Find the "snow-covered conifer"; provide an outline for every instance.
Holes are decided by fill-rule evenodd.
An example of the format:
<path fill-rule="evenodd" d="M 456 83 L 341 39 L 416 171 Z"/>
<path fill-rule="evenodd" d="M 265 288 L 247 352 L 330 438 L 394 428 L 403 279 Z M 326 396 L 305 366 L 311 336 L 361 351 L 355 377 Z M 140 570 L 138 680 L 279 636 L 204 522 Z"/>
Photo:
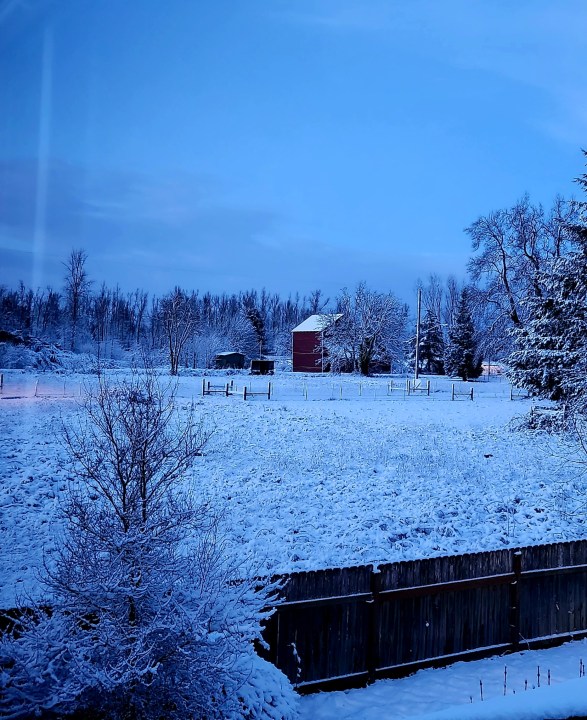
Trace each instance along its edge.
<path fill-rule="evenodd" d="M 440 375 L 444 374 L 444 361 L 445 345 L 441 325 L 436 315 L 427 309 L 420 331 L 418 356 L 419 358 L 419 371 L 430 374 L 436 374 Z M 413 348 L 411 356 L 412 363 L 415 362 L 415 337 L 412 342 Z"/>
<path fill-rule="evenodd" d="M 453 376 L 458 376 L 465 380 L 478 378 L 482 371 L 481 358 L 478 353 L 474 326 L 470 309 L 467 290 L 465 288 L 461 294 L 454 323 L 449 331 L 444 360 L 446 374 Z"/>
<path fill-rule="evenodd" d="M 573 251 L 552 259 L 547 267 L 537 278 L 537 282 L 542 288 L 542 292 L 526 299 L 525 308 L 528 319 L 525 326 L 513 332 L 515 347 L 507 361 L 510 367 L 509 376 L 514 384 L 525 388 L 533 395 L 561 401 L 575 400 L 586 395 L 587 347 L 587 203 L 576 203 L 577 219 L 565 229 L 571 235 L 574 247 Z M 583 188 L 587 191 L 587 174 L 577 180 Z"/>
<path fill-rule="evenodd" d="M 528 390 L 531 394 L 556 400 L 569 400 L 585 390 L 584 370 L 587 366 L 585 355 L 587 351 L 587 243 L 579 250 L 553 262 L 550 273 L 545 273 L 542 282 L 544 289 L 544 296 L 529 298 L 526 303 L 530 319 L 524 328 L 514 332 L 515 348 L 508 359 L 510 368 L 509 377 L 513 383 Z"/>

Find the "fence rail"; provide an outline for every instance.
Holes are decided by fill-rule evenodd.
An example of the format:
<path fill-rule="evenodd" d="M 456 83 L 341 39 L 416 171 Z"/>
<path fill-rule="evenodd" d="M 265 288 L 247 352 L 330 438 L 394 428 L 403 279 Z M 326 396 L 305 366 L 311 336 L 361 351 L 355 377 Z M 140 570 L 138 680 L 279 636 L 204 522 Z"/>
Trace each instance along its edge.
<path fill-rule="evenodd" d="M 587 636 L 587 540 L 387 564 L 293 574 L 287 577 L 283 591 L 284 601 L 270 619 L 265 632 L 269 647 L 267 657 L 283 670 L 300 691 L 353 687 L 384 677 L 399 677 L 423 667 L 529 647 L 553 645 L 570 638 Z"/>

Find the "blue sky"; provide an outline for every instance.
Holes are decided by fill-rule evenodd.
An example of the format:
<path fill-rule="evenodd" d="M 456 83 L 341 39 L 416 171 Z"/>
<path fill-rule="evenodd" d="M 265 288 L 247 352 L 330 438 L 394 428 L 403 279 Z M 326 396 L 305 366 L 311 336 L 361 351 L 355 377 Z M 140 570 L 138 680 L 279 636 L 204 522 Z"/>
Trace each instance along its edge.
<path fill-rule="evenodd" d="M 360 281 L 410 300 L 417 278 L 433 273 L 463 276 L 470 248 L 463 230 L 481 214 L 512 204 L 527 191 L 533 200 L 548 205 L 555 194 L 577 194 L 573 179 L 584 172 L 582 148 L 587 146 L 587 4 L 582 0 L 520 0 L 516 2 L 469 0 L 288 0 L 0 0 L 0 284 L 62 285 L 62 262 L 73 247 L 86 249 L 91 278 L 130 290 L 139 286 L 160 294 L 175 286 L 229 292 L 256 287 L 284 293 L 322 288 L 328 296 Z"/>

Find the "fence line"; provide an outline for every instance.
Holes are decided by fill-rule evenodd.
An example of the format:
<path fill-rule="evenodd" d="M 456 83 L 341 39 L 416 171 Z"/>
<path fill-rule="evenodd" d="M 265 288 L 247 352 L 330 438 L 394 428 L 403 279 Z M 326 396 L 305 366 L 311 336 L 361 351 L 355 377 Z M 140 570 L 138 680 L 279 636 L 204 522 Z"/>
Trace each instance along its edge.
<path fill-rule="evenodd" d="M 415 402 L 428 400 L 443 401 L 456 398 L 461 392 L 470 399 L 473 393 L 472 388 L 460 391 L 456 385 L 451 394 L 451 387 L 448 383 L 442 386 L 429 380 L 421 381 L 419 385 L 408 379 L 398 377 L 392 378 L 384 377 L 376 378 L 375 382 L 359 380 L 352 382 L 333 376 L 323 383 L 312 382 L 313 378 L 300 378 L 293 382 L 289 379 L 282 384 L 273 380 L 270 389 L 253 388 L 251 381 L 242 377 L 243 387 L 239 387 L 239 394 L 244 394 L 243 389 L 247 387 L 247 398 L 257 395 L 285 401 L 300 400 L 323 401 L 327 400 L 352 401 L 395 402 L 409 399 Z M 69 398 L 83 395 L 82 382 L 68 378 L 61 380 L 43 375 L 26 378 L 0 373 L 0 399 Z M 214 395 L 227 396 L 226 387 L 228 383 L 228 396 L 236 394 L 237 390 L 234 378 L 219 376 L 193 378 L 198 393 L 202 396 Z M 510 400 L 512 393 L 509 388 L 500 393 L 482 394 L 480 398 Z M 528 399 L 521 393 L 513 392 L 513 399 Z"/>
<path fill-rule="evenodd" d="M 351 688 L 385 677 L 399 677 L 424 667 L 524 648 L 553 645 L 574 637 L 587 636 L 587 540 L 387 564 L 292 574 L 288 576 L 284 590 L 284 600 L 267 624 L 266 637 L 270 647 L 267 657 L 283 670 L 300 691 Z"/>

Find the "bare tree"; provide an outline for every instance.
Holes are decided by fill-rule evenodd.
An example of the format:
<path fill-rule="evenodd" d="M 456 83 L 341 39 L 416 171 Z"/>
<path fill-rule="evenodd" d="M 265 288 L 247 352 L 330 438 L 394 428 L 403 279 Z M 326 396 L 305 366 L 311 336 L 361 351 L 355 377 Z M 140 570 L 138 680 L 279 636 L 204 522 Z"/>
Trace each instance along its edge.
<path fill-rule="evenodd" d="M 147 370 L 116 386 L 99 374 L 97 390 L 90 394 L 78 424 L 65 429 L 65 442 L 76 478 L 62 512 L 67 531 L 54 565 L 46 569 L 47 598 L 23 618 L 17 635 L 2 640 L 4 686 L 0 706 L 2 717 L 23 717 L 47 711 L 58 717 L 71 711 L 116 719 L 262 717 L 264 708 L 271 704 L 272 717 L 287 717 L 293 708 L 293 692 L 282 674 L 255 655 L 252 642 L 260 639 L 260 621 L 266 616 L 267 589 L 239 574 L 240 568 L 227 556 L 226 547 L 218 533 L 218 517 L 207 503 L 198 502 L 189 488 L 189 473 L 211 434 L 191 409 L 182 421 L 176 416 L 174 386 L 162 388 L 152 370 Z"/>
<path fill-rule="evenodd" d="M 356 370 L 365 375 L 370 375 L 374 362 L 379 361 L 387 364 L 400 359 L 405 338 L 405 327 L 408 309 L 391 293 L 385 294 L 369 290 L 364 282 L 357 286 L 354 295 L 345 288 L 337 301 L 337 314 L 343 315 L 336 322 L 325 323 L 323 343 L 333 370 Z"/>
<path fill-rule="evenodd" d="M 541 271 L 551 259 L 560 255 L 571 240 L 571 234 L 568 229 L 576 214 L 575 204 L 556 198 L 551 212 L 546 216 L 541 206 L 532 205 L 527 195 L 511 208 L 495 211 L 479 218 L 466 230 L 472 241 L 474 255 L 469 262 L 469 269 L 473 282 L 477 283 L 477 302 L 492 307 L 496 325 L 502 324 L 501 316 L 507 319 L 509 325 L 518 328 L 523 328 L 525 319 L 524 302 L 528 297 L 539 297 L 542 292 L 540 281 Z"/>
<path fill-rule="evenodd" d="M 444 296 L 444 290 L 442 281 L 439 275 L 435 274 L 430 274 L 426 282 L 418 281 L 417 285 L 422 291 L 422 299 L 425 310 L 431 316 L 437 318 L 439 322 L 442 316 L 442 307 Z"/>
<path fill-rule="evenodd" d="M 442 321 L 447 331 L 451 328 L 455 321 L 461 292 L 461 288 L 457 280 L 453 275 L 449 275 L 446 282 L 446 288 L 444 304 L 442 315 Z"/>
<path fill-rule="evenodd" d="M 140 343 L 141 337 L 144 330 L 143 326 L 147 307 L 148 297 L 148 293 L 140 289 L 136 289 L 129 297 L 129 303 L 132 307 L 132 311 L 134 323 L 134 340 L 137 345 Z"/>
<path fill-rule="evenodd" d="M 68 309 L 70 324 L 70 348 L 73 352 L 76 346 L 78 326 L 91 283 L 88 277 L 85 267 L 87 259 L 87 254 L 81 249 L 73 249 L 68 259 L 64 264 L 66 269 L 65 282 L 65 293 Z"/>
<path fill-rule="evenodd" d="M 197 325 L 197 317 L 193 300 L 177 286 L 173 292 L 161 299 L 159 308 L 161 323 L 168 348 L 171 375 L 177 375 L 179 371 L 179 364 L 182 352 L 187 343 L 194 335 Z"/>
<path fill-rule="evenodd" d="M 309 294 L 308 301 L 308 309 L 311 314 L 319 314 L 323 312 L 325 307 L 328 306 L 329 298 L 324 299 L 323 294 L 321 289 L 316 289 Z"/>

